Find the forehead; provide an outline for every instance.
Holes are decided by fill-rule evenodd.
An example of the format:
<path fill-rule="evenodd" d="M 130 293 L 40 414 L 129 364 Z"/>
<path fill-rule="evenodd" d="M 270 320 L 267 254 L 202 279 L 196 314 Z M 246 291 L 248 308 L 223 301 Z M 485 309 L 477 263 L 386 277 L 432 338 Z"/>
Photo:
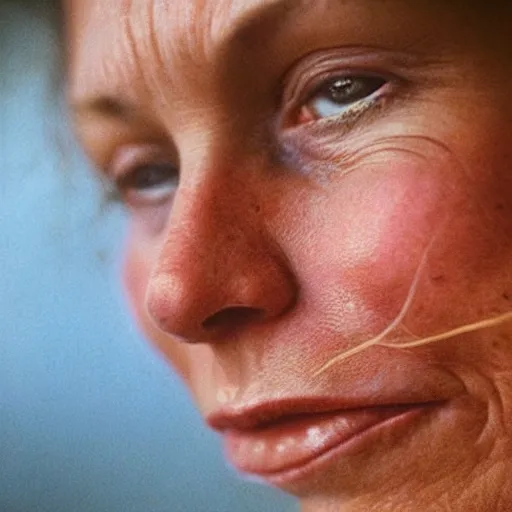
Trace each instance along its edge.
<path fill-rule="evenodd" d="M 119 83 L 130 81 L 130 89 L 133 89 L 133 77 L 144 75 L 144 82 L 159 82 L 162 77 L 155 75 L 169 69 L 184 71 L 213 61 L 233 39 L 251 38 L 251 28 L 263 23 L 270 31 L 278 21 L 284 21 L 285 15 L 303 9 L 306 5 L 320 7 L 329 0 L 225 0 L 66 0 L 69 68 L 75 85 L 81 89 L 89 89 L 99 82 L 110 82 L 114 75 Z M 176 74 L 166 78 L 167 83 L 176 78 Z"/>
<path fill-rule="evenodd" d="M 249 72 L 274 65 L 278 68 L 282 59 L 288 63 L 310 51 L 335 45 L 356 45 L 379 46 L 384 41 L 389 47 L 398 49 L 409 48 L 419 40 L 429 39 L 436 45 L 460 31 L 468 31 L 460 39 L 470 44 L 474 39 L 474 23 L 487 18 L 475 12 L 487 10 L 476 0 L 177 0 L 66 0 L 68 36 L 70 88 L 73 96 L 104 94 L 124 97 L 131 103 L 142 97 L 169 97 L 170 91 L 186 91 L 198 83 L 214 82 L 219 68 L 225 71 L 222 76 L 235 76 L 250 61 Z"/>
<path fill-rule="evenodd" d="M 257 16 L 259 12 L 275 9 L 287 10 L 300 9 L 305 2 L 300 0 L 112 0 L 66 0 L 68 19 L 75 30 L 79 29 L 83 35 L 83 30 L 93 26 L 96 31 L 102 27 L 111 31 L 123 26 L 134 30 L 134 36 L 140 34 L 142 25 L 146 25 L 147 30 L 156 32 L 163 28 L 170 31 L 174 40 L 186 42 L 197 37 L 209 39 L 213 42 L 222 38 L 234 23 L 243 23 L 245 18 Z M 321 3 L 325 0 L 316 0 Z"/>
<path fill-rule="evenodd" d="M 72 0 L 66 0 L 68 25 L 72 41 L 85 42 L 90 46 L 94 46 L 94 41 L 104 41 L 129 40 L 135 48 L 139 44 L 154 45 L 153 51 L 158 51 L 157 44 L 171 45 L 174 51 L 195 53 L 200 52 L 207 54 L 226 40 L 235 32 L 243 31 L 244 27 L 258 20 L 272 21 L 279 12 L 301 11 L 307 4 L 319 7 L 328 0 L 317 0 L 313 3 L 309 0 Z"/>

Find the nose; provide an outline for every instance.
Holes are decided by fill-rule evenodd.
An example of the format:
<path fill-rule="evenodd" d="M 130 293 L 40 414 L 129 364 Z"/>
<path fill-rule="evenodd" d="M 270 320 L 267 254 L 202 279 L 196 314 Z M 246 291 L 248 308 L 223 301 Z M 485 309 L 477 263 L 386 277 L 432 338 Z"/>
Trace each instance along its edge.
<path fill-rule="evenodd" d="M 296 299 L 296 284 L 291 268 L 267 226 L 269 218 L 258 204 L 258 194 L 253 194 L 255 187 L 246 182 L 242 184 L 216 182 L 210 179 L 177 192 L 166 236 L 149 280 L 146 295 L 146 305 L 149 315 L 159 329 L 184 341 L 208 343 L 224 339 L 242 331 L 277 319 L 292 307 Z"/>

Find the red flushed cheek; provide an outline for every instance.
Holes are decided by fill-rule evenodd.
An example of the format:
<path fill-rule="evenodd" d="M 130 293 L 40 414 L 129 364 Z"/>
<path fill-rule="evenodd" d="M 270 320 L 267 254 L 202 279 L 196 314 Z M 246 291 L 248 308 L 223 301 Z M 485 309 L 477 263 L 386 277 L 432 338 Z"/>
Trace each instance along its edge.
<path fill-rule="evenodd" d="M 328 192 L 328 199 L 317 212 L 313 213 L 312 224 L 322 226 L 313 239 L 316 257 L 297 265 L 305 271 L 302 277 L 310 305 L 320 308 L 317 314 L 324 318 L 324 324 L 330 329 L 345 333 L 348 344 L 364 341 L 389 325 L 400 314 L 417 276 L 420 283 L 424 276 L 429 254 L 443 230 L 450 208 L 445 187 L 440 179 L 447 162 L 442 160 L 427 167 L 424 158 L 406 157 L 388 154 L 377 163 L 368 163 L 343 178 L 336 185 L 337 192 Z"/>

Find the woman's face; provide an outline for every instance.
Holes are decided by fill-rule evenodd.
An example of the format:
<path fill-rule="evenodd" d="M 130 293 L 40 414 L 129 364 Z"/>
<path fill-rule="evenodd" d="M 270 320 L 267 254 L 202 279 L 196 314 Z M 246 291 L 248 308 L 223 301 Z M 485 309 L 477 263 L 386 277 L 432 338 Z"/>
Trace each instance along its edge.
<path fill-rule="evenodd" d="M 512 294 L 512 98 L 512 62 L 509 58 L 510 7 L 483 7 L 477 2 L 387 0 L 198 0 L 180 1 L 68 0 L 70 100 L 81 140 L 94 162 L 116 187 L 130 214 L 123 279 L 141 327 L 181 372 L 207 422 L 224 435 L 228 456 L 235 466 L 299 496 L 306 510 L 413 510 L 444 505 L 451 510 L 505 510 L 512 500 L 508 478 L 512 463 L 512 326 L 506 323 L 415 348 L 401 349 L 392 345 L 438 334 L 510 312 Z M 385 332 L 380 343 L 326 366 L 335 357 Z"/>

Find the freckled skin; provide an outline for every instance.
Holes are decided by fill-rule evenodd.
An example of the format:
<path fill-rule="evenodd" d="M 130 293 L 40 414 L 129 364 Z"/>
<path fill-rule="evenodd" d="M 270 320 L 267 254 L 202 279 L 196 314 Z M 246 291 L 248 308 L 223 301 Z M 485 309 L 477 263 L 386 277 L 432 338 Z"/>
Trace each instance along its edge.
<path fill-rule="evenodd" d="M 204 415 L 228 400 L 247 402 L 262 396 L 336 396 L 368 389 L 377 398 L 396 388 L 443 394 L 449 404 L 437 415 L 398 436 L 386 435 L 368 451 L 337 459 L 319 477 L 284 489 L 299 497 L 304 511 L 504 511 L 512 509 L 512 489 L 508 476 L 512 468 L 512 325 L 506 325 L 408 351 L 374 346 L 314 377 L 315 372 L 337 354 L 367 340 L 385 328 L 401 310 L 425 250 L 429 250 L 414 298 L 401 329 L 389 341 L 432 335 L 509 311 L 512 282 L 511 62 L 508 56 L 511 7 L 487 7 L 475 2 L 387 1 L 363 0 L 281 3 L 267 0 L 162 2 L 150 0 L 68 0 L 69 98 L 73 104 L 93 95 L 108 95 L 129 105 L 122 116 L 77 109 L 77 133 L 94 162 L 108 173 L 114 155 L 125 147 L 155 143 L 179 165 L 180 181 L 173 199 L 152 208 L 132 208 L 123 274 L 132 309 L 142 329 L 183 376 Z M 293 127 L 294 92 L 315 79 L 328 51 L 333 71 L 366 70 L 398 78 L 383 102 L 346 125 L 320 121 Z"/>

